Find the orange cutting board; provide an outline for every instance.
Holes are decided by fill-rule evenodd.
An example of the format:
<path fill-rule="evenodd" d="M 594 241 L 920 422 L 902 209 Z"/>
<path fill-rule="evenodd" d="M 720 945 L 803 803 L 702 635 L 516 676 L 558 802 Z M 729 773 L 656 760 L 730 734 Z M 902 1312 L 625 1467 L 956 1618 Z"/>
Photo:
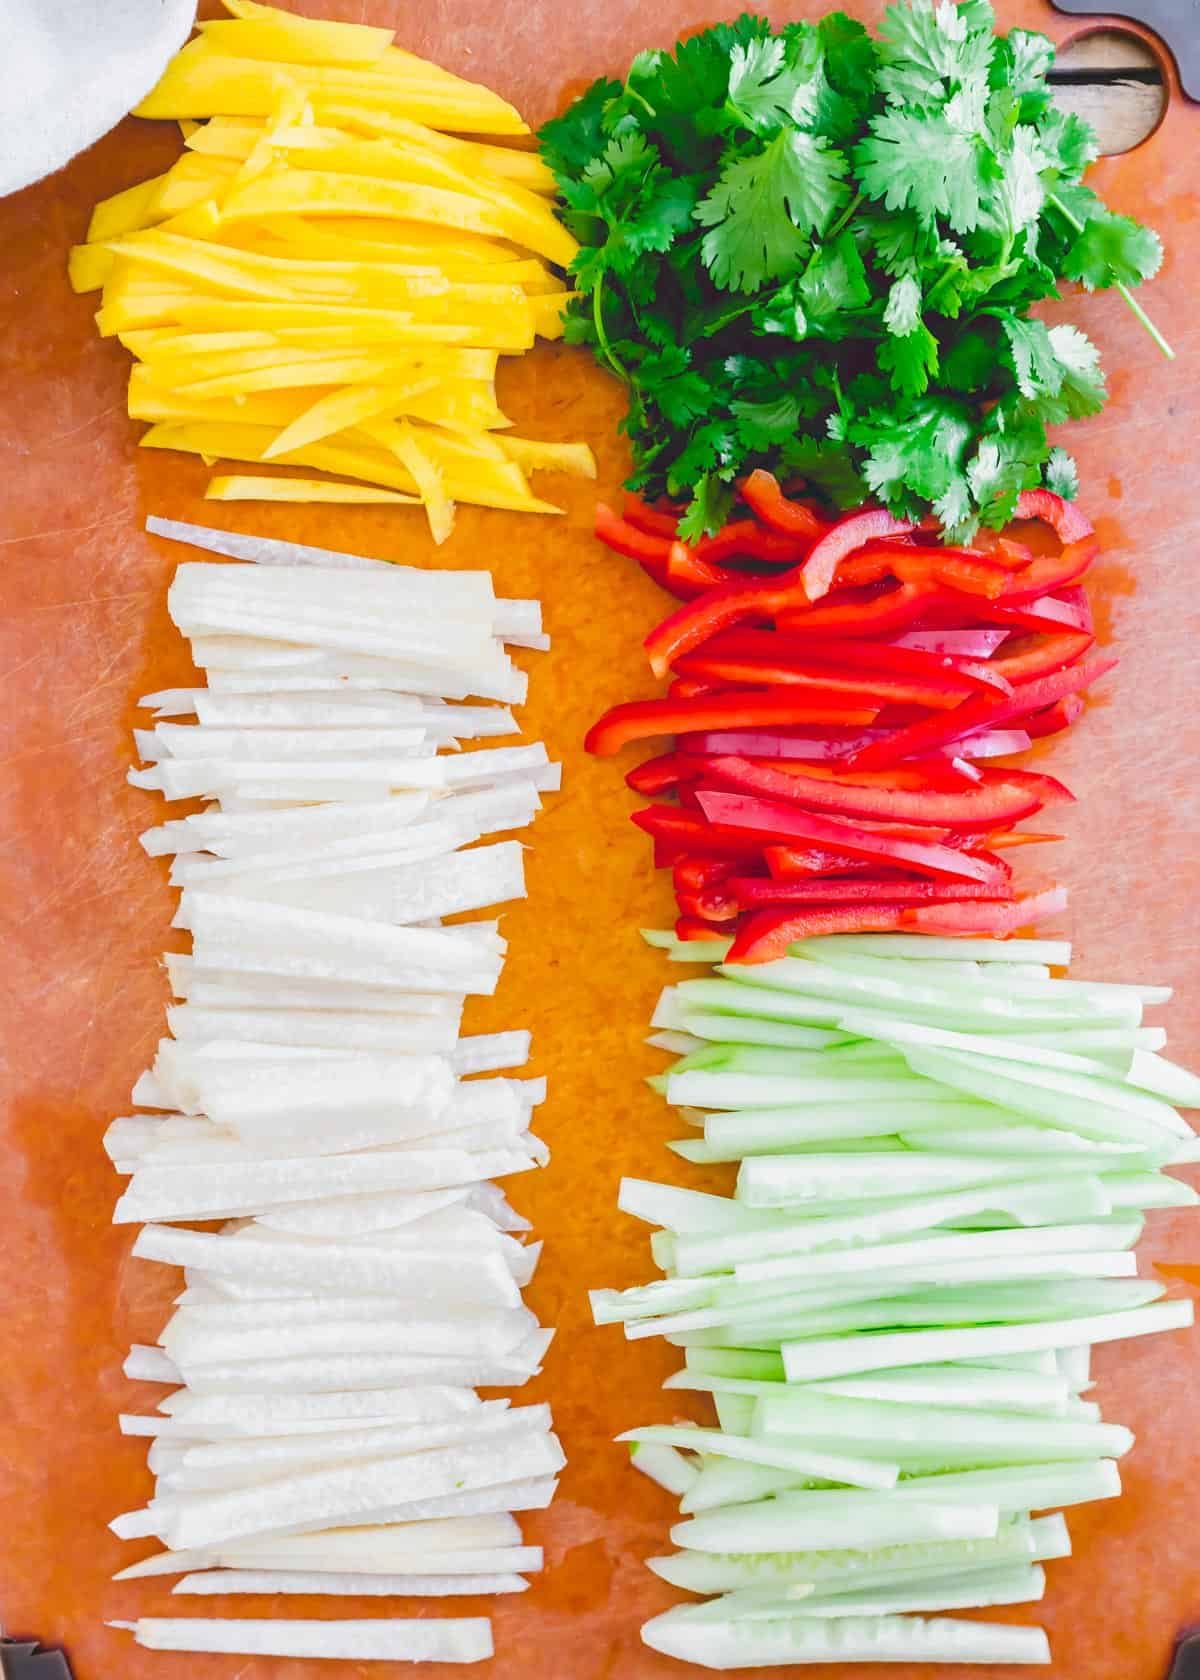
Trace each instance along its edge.
<path fill-rule="evenodd" d="M 586 726 L 606 704 L 654 690 L 638 642 L 666 605 L 644 576 L 590 539 L 594 487 L 559 478 L 541 481 L 567 514 L 556 520 L 464 509 L 451 542 L 435 554 L 419 516 L 398 510 L 219 507 L 202 501 L 206 470 L 193 458 L 136 449 L 139 428 L 124 417 L 127 355 L 93 331 L 94 299 L 71 295 L 64 264 L 94 201 L 167 166 L 180 146 L 174 126 L 130 120 L 59 176 L 0 205 L 0 679 L 3 683 L 0 849 L 0 1026 L 5 1052 L 0 1162 L 7 1188 L 0 1245 L 0 1615 L 7 1631 L 65 1643 L 80 1680 L 305 1680 L 379 1672 L 377 1666 L 144 1653 L 104 1621 L 146 1614 L 277 1615 L 277 1601 L 172 1599 L 167 1582 L 110 1583 L 142 1548 L 121 1546 L 104 1525 L 150 1493 L 142 1446 L 117 1435 L 116 1412 L 148 1408 L 157 1393 L 120 1375 L 128 1343 L 156 1339 L 177 1275 L 128 1258 L 132 1232 L 108 1224 L 118 1186 L 99 1143 L 162 1032 L 172 893 L 136 837 L 163 815 L 159 801 L 124 784 L 137 695 L 192 678 L 186 654 L 165 613 L 166 584 L 186 550 L 144 534 L 149 512 L 432 565 L 493 568 L 498 592 L 543 598 L 554 651 L 525 658 L 533 678 L 523 726 L 565 762 L 565 782 L 531 834 L 529 901 L 503 915 L 512 950 L 498 998 L 471 1006 L 470 1030 L 529 1025 L 551 1096 L 540 1117 L 554 1161 L 512 1191 L 547 1243 L 530 1302 L 560 1333 L 530 1397 L 551 1399 L 570 1462 L 555 1506 L 526 1520 L 529 1539 L 546 1545 L 547 1567 L 521 1598 L 397 1608 L 443 1614 L 493 1613 L 498 1651 L 489 1680 L 662 1680 L 683 1670 L 640 1645 L 639 1623 L 675 1598 L 640 1562 L 667 1547 L 670 1498 L 626 1469 L 619 1428 L 677 1415 L 681 1401 L 658 1390 L 676 1355 L 589 1325 L 585 1290 L 649 1276 L 645 1230 L 613 1210 L 621 1172 L 728 1187 L 727 1173 L 696 1174 L 662 1149 L 675 1124 L 641 1079 L 662 1061 L 641 1043 L 664 967 L 634 931 L 670 917 L 668 886 L 654 876 L 617 764 L 589 762 L 579 745 Z M 1093 580 L 1102 631 L 1123 657 L 1079 726 L 1045 758 L 1079 793 L 1054 862 L 1073 891 L 1078 974 L 1176 984 L 1165 1019 L 1176 1055 L 1200 1063 L 1200 952 L 1195 648 L 1200 644 L 1200 324 L 1197 314 L 1200 113 L 1173 89 L 1167 121 L 1146 146 L 1095 171 L 1112 204 L 1156 224 L 1167 240 L 1166 268 L 1145 299 L 1180 351 L 1166 364 L 1115 298 L 1071 298 L 1063 308 L 1102 344 L 1113 390 L 1107 412 L 1072 432 L 1090 510 L 1106 546 Z M 1200 1468 L 1200 1332 L 1103 1349 L 1096 1359 L 1105 1414 L 1137 1429 L 1122 1501 L 1072 1513 L 1075 1557 L 1050 1566 L 1045 1620 L 1062 1680 L 1160 1680 L 1175 1630 L 1200 1614 L 1195 1485 Z M 547 0 L 330 0 L 307 10 L 396 27 L 401 44 L 497 88 L 538 123 L 600 73 L 621 73 L 633 52 L 707 22 L 676 0 L 562 6 Z M 502 402 L 529 435 L 591 442 L 603 495 L 615 496 L 625 471 L 620 392 L 581 352 L 547 346 L 502 372 Z M 1200 1257 L 1200 1220 L 1153 1214 L 1146 1259 Z M 1039 0 L 1000 0 L 1001 23 L 1040 26 L 1061 40 L 1078 29 Z M 380 1615 L 391 1604 L 289 1600 L 289 1614 Z M 819 10 L 807 0 L 775 20 Z"/>

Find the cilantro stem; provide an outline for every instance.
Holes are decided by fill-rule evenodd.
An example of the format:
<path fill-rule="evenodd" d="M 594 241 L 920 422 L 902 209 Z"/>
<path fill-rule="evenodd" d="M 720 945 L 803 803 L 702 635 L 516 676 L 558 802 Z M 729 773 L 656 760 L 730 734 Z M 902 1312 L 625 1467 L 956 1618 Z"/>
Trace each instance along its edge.
<path fill-rule="evenodd" d="M 822 242 L 830 242 L 841 233 L 864 200 L 865 194 L 860 190 L 834 224 L 823 236 Z"/>
<path fill-rule="evenodd" d="M 1170 360 L 1176 360 L 1175 351 L 1138 301 L 1126 283 L 1116 281 L 1115 289 L 1165 357 Z M 1054 206 L 1076 233 L 1082 234 L 1085 226 L 1056 195 L 1051 195 L 1048 202 Z"/>
<path fill-rule="evenodd" d="M 629 373 L 613 350 L 604 327 L 602 299 L 603 287 L 602 282 L 597 284 L 593 292 L 593 319 L 597 340 L 605 360 L 620 379 L 627 384 L 631 383 Z"/>

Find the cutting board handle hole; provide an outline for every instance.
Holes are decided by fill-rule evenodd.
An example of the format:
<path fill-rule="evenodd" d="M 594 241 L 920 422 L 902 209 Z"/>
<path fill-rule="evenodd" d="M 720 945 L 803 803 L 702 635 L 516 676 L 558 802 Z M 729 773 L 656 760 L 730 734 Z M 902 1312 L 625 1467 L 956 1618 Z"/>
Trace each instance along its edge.
<path fill-rule="evenodd" d="M 1145 143 L 1159 128 L 1167 108 L 1169 85 L 1163 61 L 1146 39 L 1129 29 L 1107 25 L 1081 31 L 1059 48 L 1051 78 L 1057 105 L 1084 118 L 1098 132 L 1102 156 L 1124 154 Z"/>

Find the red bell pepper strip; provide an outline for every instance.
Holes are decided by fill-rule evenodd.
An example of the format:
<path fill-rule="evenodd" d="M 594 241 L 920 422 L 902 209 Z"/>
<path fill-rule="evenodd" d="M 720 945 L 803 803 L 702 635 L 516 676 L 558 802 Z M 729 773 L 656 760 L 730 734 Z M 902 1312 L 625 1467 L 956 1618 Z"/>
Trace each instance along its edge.
<path fill-rule="evenodd" d="M 912 546 L 901 542 L 883 542 L 869 546 L 840 564 L 837 571 L 838 586 L 859 586 L 880 581 L 887 576 L 927 587 L 941 584 L 967 594 L 997 597 L 1005 593 L 1012 569 L 993 563 L 989 556 L 974 551 Z"/>
<path fill-rule="evenodd" d="M 729 881 L 729 889 L 743 910 L 790 904 L 937 904 L 981 899 L 994 900 L 999 891 L 993 884 L 894 879 L 873 877 L 853 880 L 806 880 L 784 881 L 736 876 Z"/>
<path fill-rule="evenodd" d="M 822 535 L 826 527 L 811 508 L 800 502 L 793 500 L 785 494 L 774 475 L 760 468 L 750 473 L 739 487 L 742 498 L 760 520 L 774 531 L 785 534 L 805 537 L 812 541 Z"/>
<path fill-rule="evenodd" d="M 675 845 L 683 853 L 692 854 L 703 853 L 713 857 L 757 860 L 762 854 L 762 840 L 742 829 L 711 823 L 699 815 L 683 811 L 672 805 L 653 805 L 634 812 L 631 819 L 636 826 L 655 837 L 656 842 Z"/>
<path fill-rule="evenodd" d="M 678 525 L 683 509 L 671 510 L 652 505 L 636 494 L 626 493 L 623 504 L 623 518 L 626 523 L 641 531 L 664 539 L 669 543 L 677 540 Z"/>
<path fill-rule="evenodd" d="M 953 936 L 985 934 L 1003 938 L 1067 909 L 1068 896 L 1065 888 L 1057 886 L 1039 893 L 1008 902 L 988 901 L 984 902 L 930 905 L 904 911 L 904 923 L 920 932 Z"/>
<path fill-rule="evenodd" d="M 1099 546 L 1093 537 L 1084 537 L 1065 546 L 1058 555 L 1039 555 L 1028 569 L 1012 575 L 1001 599 L 1003 605 L 1031 601 L 1066 588 L 1084 576 L 1099 553 Z"/>
<path fill-rule="evenodd" d="M 1062 841 L 1066 837 L 1061 834 L 1034 832 L 1023 830 L 1008 832 L 995 832 L 985 837 L 980 845 L 978 836 L 966 836 L 967 849 L 976 850 L 1001 851 L 1030 845 Z"/>
<path fill-rule="evenodd" d="M 701 792 L 697 799 L 704 814 L 713 824 L 756 831 L 764 842 L 796 840 L 812 843 L 852 856 L 867 857 L 934 875 L 985 881 L 993 880 L 998 872 L 981 858 L 943 846 L 900 840 L 853 825 L 818 816 L 788 804 L 745 796 L 737 793 Z"/>
<path fill-rule="evenodd" d="M 597 503 L 594 516 L 594 533 L 598 540 L 615 551 L 644 564 L 651 562 L 661 565 L 664 575 L 669 548 L 673 537 L 652 534 L 619 517 L 613 510 L 603 503 Z"/>
<path fill-rule="evenodd" d="M 1050 526 L 1056 533 L 1064 546 L 1094 535 L 1094 528 L 1076 505 L 1045 489 L 1036 489 L 1022 493 L 1018 500 L 1014 517 L 1018 520 L 1038 520 Z"/>
<path fill-rule="evenodd" d="M 1051 735 L 1071 727 L 1084 710 L 1084 701 L 1080 695 L 1071 693 L 1042 711 L 1034 714 L 1025 721 L 1026 732 L 1035 739 Z"/>
<path fill-rule="evenodd" d="M 864 591 L 836 591 L 820 606 L 785 605 L 775 613 L 777 629 L 817 639 L 827 637 L 873 637 L 904 629 L 924 615 L 936 600 L 953 601 L 948 594 L 910 584 L 902 584 L 897 588 L 881 591 L 873 587 Z M 961 602 L 954 609 L 961 615 Z"/>
<path fill-rule="evenodd" d="M 610 709 L 589 731 L 584 741 L 585 749 L 599 756 L 610 756 L 632 742 L 663 735 L 676 735 L 702 730 L 797 724 L 828 724 L 852 726 L 871 723 L 877 708 L 813 704 L 811 696 L 734 691 L 691 699 L 663 699 L 628 702 Z"/>
<path fill-rule="evenodd" d="M 695 550 L 676 540 L 672 542 L 668 551 L 666 567 L 666 587 L 682 599 L 693 599 L 708 590 L 732 581 L 740 581 L 741 575 L 725 567 L 715 565 L 701 557 Z"/>
<path fill-rule="evenodd" d="M 886 705 L 911 705 L 934 709 L 954 708 L 974 690 L 974 685 L 952 681 L 950 675 L 941 673 L 921 679 L 906 678 L 865 670 L 857 676 L 814 665 L 786 662 L 781 649 L 778 661 L 728 654 L 713 654 L 705 647 L 694 654 L 683 656 L 674 667 L 683 675 L 729 686 L 768 686 L 773 689 L 817 690 L 826 698 L 841 694 L 848 704 L 872 706 L 877 710 Z"/>
<path fill-rule="evenodd" d="M 793 567 L 806 558 L 813 543 L 813 532 L 785 534 L 768 528 L 751 519 L 729 521 L 716 535 L 702 537 L 695 546 L 696 555 L 708 563 L 718 563 L 738 558 L 765 564 Z"/>
<path fill-rule="evenodd" d="M 625 779 L 628 786 L 636 792 L 648 797 L 653 797 L 683 783 L 698 780 L 703 768 L 700 762 L 676 752 L 659 755 L 644 761 L 628 773 Z"/>
<path fill-rule="evenodd" d="M 681 916 L 677 921 L 675 927 L 675 939 L 681 943 L 701 943 L 730 937 L 727 929 L 712 926 L 692 917 Z"/>
<path fill-rule="evenodd" d="M 732 654 L 781 662 L 831 667 L 853 677 L 863 670 L 944 683 L 951 688 L 997 688 L 1008 693 L 1009 684 L 989 663 L 899 646 L 891 642 L 833 638 L 814 641 L 782 631 L 768 632 L 750 629 L 736 629 L 715 635 L 701 650 L 703 656 Z"/>
<path fill-rule="evenodd" d="M 1043 807 L 1075 803 L 1075 796 L 1065 784 L 1049 774 L 1022 769 L 1010 768 L 995 773 L 1006 781 L 1015 784 L 1037 799 Z"/>
<path fill-rule="evenodd" d="M 737 871 L 740 860 L 732 858 L 720 859 L 691 855 L 687 855 L 678 859 L 673 866 L 673 884 L 676 890 L 697 891 L 703 888 L 721 884 L 730 879 Z"/>
<path fill-rule="evenodd" d="M 1023 683 L 1052 673 L 1079 662 L 1094 644 L 1094 636 L 1086 631 L 1067 630 L 1056 634 L 1042 636 L 1031 645 L 997 657 L 993 662 L 993 668 L 1013 683 Z"/>
<path fill-rule="evenodd" d="M 749 916 L 739 929 L 725 960 L 731 963 L 757 964 L 786 956 L 792 944 L 807 938 L 842 933 L 880 932 L 897 931 L 902 924 L 902 910 L 898 907 L 862 905 L 821 908 L 768 910 Z"/>
<path fill-rule="evenodd" d="M 1018 686 L 1011 697 L 983 695 L 974 696 L 950 713 L 940 713 L 902 728 L 858 750 L 847 759 L 850 768 L 885 768 L 906 758 L 936 750 L 949 743 L 1014 720 L 1030 717 L 1068 695 L 1083 691 L 1116 665 L 1116 660 L 1104 658 L 1068 667 L 1054 674 Z"/>
<path fill-rule="evenodd" d="M 705 767 L 706 779 L 743 792 L 816 810 L 861 819 L 977 831 L 1015 824 L 1039 810 L 1044 802 L 1033 789 L 1007 775 L 986 779 L 956 792 L 857 785 L 837 778 L 823 779 L 792 771 L 782 771 L 734 757 L 709 759 Z"/>
<path fill-rule="evenodd" d="M 683 915 L 714 923 L 735 922 L 743 912 L 737 899 L 727 887 L 718 883 L 697 888 L 680 888 L 676 890 L 677 907 Z"/>
<path fill-rule="evenodd" d="M 916 528 L 912 523 L 896 520 L 885 510 L 867 510 L 852 514 L 832 526 L 813 547 L 804 568 L 804 589 L 808 600 L 813 603 L 829 592 L 840 564 L 856 551 L 871 542 L 887 537 L 906 534 Z"/>

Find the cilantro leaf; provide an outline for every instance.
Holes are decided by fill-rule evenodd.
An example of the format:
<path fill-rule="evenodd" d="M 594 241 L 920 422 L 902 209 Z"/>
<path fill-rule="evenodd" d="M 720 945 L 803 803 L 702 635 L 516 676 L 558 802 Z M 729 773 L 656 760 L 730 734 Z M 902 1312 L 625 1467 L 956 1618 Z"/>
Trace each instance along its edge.
<path fill-rule="evenodd" d="M 854 159 L 862 186 L 870 197 L 882 200 L 888 211 L 910 207 L 928 224 L 943 216 L 957 232 L 970 232 L 978 225 L 982 190 L 978 158 L 973 137 L 953 129 L 943 116 L 926 117 L 899 110 L 886 112 L 870 121 L 871 135 L 855 149 Z"/>
<path fill-rule="evenodd" d="M 692 488 L 692 498 L 679 524 L 678 535 L 683 542 L 693 544 L 706 534 L 718 531 L 727 521 L 733 506 L 735 492 L 732 486 L 713 473 L 705 473 L 698 478 Z"/>
<path fill-rule="evenodd" d="M 1052 108 L 1038 122 L 1038 137 L 1047 166 L 1067 183 L 1076 183 L 1087 167 L 1099 157 L 1099 140 L 1091 126 L 1076 114 Z M 1056 189 L 1061 199 L 1062 187 L 1061 181 Z"/>
<path fill-rule="evenodd" d="M 880 345 L 878 355 L 880 367 L 889 373 L 893 388 L 910 396 L 922 395 L 928 389 L 931 378 L 938 372 L 939 356 L 937 340 L 922 322 L 911 333 L 885 338 Z"/>
<path fill-rule="evenodd" d="M 778 128 L 788 122 L 807 127 L 815 114 L 817 89 L 814 74 L 819 59 L 810 53 L 807 62 L 788 51 L 784 39 L 773 37 L 734 47 L 730 60 L 728 104 L 748 128 L 757 132 Z"/>
<path fill-rule="evenodd" d="M 600 78 L 565 113 L 548 121 L 538 132 L 543 158 L 565 187 L 575 174 L 584 170 L 604 144 L 603 118 L 607 105 L 623 93 L 621 84 Z"/>
<path fill-rule="evenodd" d="M 716 285 L 726 290 L 754 291 L 769 276 L 797 270 L 808 250 L 808 233 L 824 224 L 844 199 L 845 158 L 822 141 L 804 133 L 781 131 L 762 152 L 734 159 L 724 167 L 713 190 L 696 206 L 695 219 L 710 229 L 702 243 L 703 260 Z"/>
<path fill-rule="evenodd" d="M 1088 290 L 1103 289 L 1117 284 L 1134 285 L 1155 275 L 1161 266 L 1163 251 L 1158 234 L 1130 219 L 1102 208 L 1092 215 L 1066 254 L 1064 272 L 1067 278 L 1080 281 Z"/>
<path fill-rule="evenodd" d="M 1046 488 L 1067 502 L 1073 502 L 1079 493 L 1079 469 L 1075 464 L 1075 458 L 1063 449 L 1054 448 L 1047 456 L 1045 470 L 1041 476 Z"/>
<path fill-rule="evenodd" d="M 1054 43 L 1046 35 L 1015 28 L 998 43 L 991 73 L 993 85 L 1007 87 L 1019 102 L 1022 120 L 1029 121 L 1037 117 L 1051 104 L 1051 91 L 1045 80 L 1055 60 Z"/>
<path fill-rule="evenodd" d="M 892 283 L 884 313 L 884 323 L 889 333 L 900 336 L 914 332 L 921 321 L 922 292 L 920 284 L 911 274 Z"/>
<path fill-rule="evenodd" d="M 1062 385 L 1064 371 L 1044 322 L 1005 313 L 1001 322 L 1007 345 L 1007 355 L 1013 367 L 1018 391 L 1028 399 L 1045 395 L 1056 396 Z"/>
<path fill-rule="evenodd" d="M 1061 419 L 1086 417 L 1099 413 L 1107 400 L 1107 390 L 1097 348 L 1080 330 L 1068 324 L 1059 324 L 1049 329 L 1049 341 L 1062 373 L 1060 395 L 1062 412 Z"/>
<path fill-rule="evenodd" d="M 738 433 L 743 446 L 753 452 L 764 451 L 775 445 L 786 444 L 797 432 L 800 422 L 800 407 L 796 396 L 785 392 L 770 401 L 756 401 L 736 399 L 730 403 L 730 410 L 738 424 Z"/>
<path fill-rule="evenodd" d="M 891 506 L 912 509 L 914 497 L 934 502 L 945 496 L 962 470 L 964 456 L 975 429 L 968 411 L 962 404 L 940 397 L 926 397 L 891 414 L 868 417 L 852 426 L 850 440 L 865 449 L 864 474 L 870 490 Z"/>

